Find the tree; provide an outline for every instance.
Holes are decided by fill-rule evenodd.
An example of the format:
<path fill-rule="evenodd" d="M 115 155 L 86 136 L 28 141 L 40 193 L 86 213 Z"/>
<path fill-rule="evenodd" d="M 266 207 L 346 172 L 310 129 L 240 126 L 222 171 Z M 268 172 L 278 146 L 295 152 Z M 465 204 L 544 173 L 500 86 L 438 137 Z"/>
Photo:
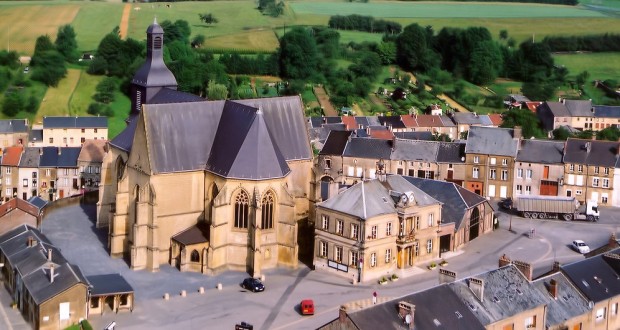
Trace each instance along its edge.
<path fill-rule="evenodd" d="M 590 76 L 588 71 L 583 71 L 576 76 L 576 81 L 579 88 L 581 88 L 587 81 L 589 77 Z"/>
<path fill-rule="evenodd" d="M 5 96 L 2 110 L 3 114 L 9 117 L 13 117 L 24 108 L 24 100 L 22 94 L 18 91 L 16 92 L 9 93 Z"/>
<path fill-rule="evenodd" d="M 213 14 L 209 13 L 204 13 L 206 14 L 199 14 L 199 17 L 201 21 L 207 24 L 211 24 L 218 23 L 218 21 Z"/>
<path fill-rule="evenodd" d="M 397 46 L 397 63 L 402 67 L 408 70 L 424 70 L 428 69 L 429 60 L 427 57 L 430 55 L 428 46 L 426 30 L 417 24 L 412 24 L 404 28 L 406 29 L 398 36 L 396 44 Z"/>
<path fill-rule="evenodd" d="M 597 140 L 601 140 L 616 141 L 620 138 L 620 130 L 613 126 L 604 129 L 596 133 L 596 136 Z"/>
<path fill-rule="evenodd" d="M 543 101 L 551 99 L 555 94 L 556 86 L 554 82 L 541 81 L 543 82 L 524 82 L 521 89 L 523 94 L 532 100 L 536 100 Z"/>
<path fill-rule="evenodd" d="M 396 44 L 395 42 L 381 42 L 377 47 L 377 53 L 380 57 L 382 62 L 382 64 L 387 65 L 392 64 L 396 62 L 397 49 Z"/>
<path fill-rule="evenodd" d="M 571 136 L 570 132 L 564 127 L 562 126 L 555 129 L 552 131 L 553 139 L 556 140 L 566 140 Z"/>
<path fill-rule="evenodd" d="M 76 37 L 76 33 L 71 25 L 64 25 L 59 27 L 55 44 L 57 50 L 64 56 L 66 61 L 71 62 L 75 61 L 79 56 L 77 49 L 78 47 Z"/>
<path fill-rule="evenodd" d="M 225 85 L 221 84 L 219 84 L 213 81 L 209 81 L 209 83 L 207 89 L 207 98 L 210 100 L 224 100 L 227 98 L 228 94 L 228 90 Z"/>
<path fill-rule="evenodd" d="M 508 39 L 508 31 L 504 29 L 503 29 L 502 30 L 501 29 L 499 33 L 499 37 L 501 40 L 505 40 Z"/>
<path fill-rule="evenodd" d="M 474 84 L 483 85 L 493 82 L 498 76 L 503 64 L 500 50 L 497 46 L 494 41 L 486 41 L 478 43 L 471 54 L 468 72 L 468 80 L 474 83 Z"/>
<path fill-rule="evenodd" d="M 65 77 L 67 72 L 65 64 L 64 57 L 57 50 L 48 50 L 40 53 L 37 58 L 37 63 L 32 73 L 31 79 L 39 81 L 49 86 L 56 87 L 61 79 Z"/>
<path fill-rule="evenodd" d="M 34 66 L 37 65 L 38 58 L 45 52 L 53 50 L 55 50 L 55 47 L 50 38 L 48 35 L 42 35 L 44 36 L 40 36 L 36 39 L 34 52 L 32 57 L 31 60 L 30 64 Z"/>
<path fill-rule="evenodd" d="M 306 79 L 313 75 L 317 74 L 318 56 L 317 48 L 315 40 L 308 30 L 298 27 L 282 36 L 280 43 L 279 55 L 280 71 L 282 76 L 291 79 Z"/>
<path fill-rule="evenodd" d="M 96 87 L 96 93 L 93 97 L 94 100 L 101 103 L 108 104 L 114 101 L 114 94 L 117 89 L 117 83 L 115 78 L 109 77 L 105 77 Z"/>
<path fill-rule="evenodd" d="M 191 44 L 192 47 L 197 48 L 201 47 L 204 43 L 206 39 L 204 35 L 200 34 L 198 34 L 192 39 Z"/>
<path fill-rule="evenodd" d="M 527 109 L 521 109 L 513 108 L 503 114 L 503 122 L 501 127 L 508 128 L 513 128 L 517 126 L 523 127 L 522 128 L 523 137 L 527 139 L 532 137 L 541 138 L 545 137 L 540 127 L 540 123 L 536 115 Z"/>

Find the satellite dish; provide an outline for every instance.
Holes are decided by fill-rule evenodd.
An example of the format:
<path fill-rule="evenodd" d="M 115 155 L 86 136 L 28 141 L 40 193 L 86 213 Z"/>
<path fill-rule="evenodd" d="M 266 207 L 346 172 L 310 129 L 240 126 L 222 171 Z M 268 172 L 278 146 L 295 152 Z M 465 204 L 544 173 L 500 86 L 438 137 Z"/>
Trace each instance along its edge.
<path fill-rule="evenodd" d="M 411 315 L 409 314 L 408 313 L 405 317 L 405 322 L 406 324 L 410 324 L 411 322 Z"/>

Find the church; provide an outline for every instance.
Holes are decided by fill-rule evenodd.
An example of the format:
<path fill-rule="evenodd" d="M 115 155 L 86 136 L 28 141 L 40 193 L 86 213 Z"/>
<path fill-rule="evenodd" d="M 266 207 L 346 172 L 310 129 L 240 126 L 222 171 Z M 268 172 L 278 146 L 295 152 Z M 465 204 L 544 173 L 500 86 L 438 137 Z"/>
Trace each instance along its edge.
<path fill-rule="evenodd" d="M 212 274 L 226 270 L 246 271 L 255 276 L 261 276 L 261 270 L 277 267 L 298 267 L 298 223 L 309 217 L 312 174 L 312 151 L 305 128 L 304 107 L 299 96 L 237 100 L 211 101 L 177 90 L 176 78 L 163 62 L 164 30 L 155 22 L 147 28 L 147 59 L 131 80 L 131 109 L 125 130 L 109 142 L 109 151 L 104 159 L 97 211 L 97 227 L 108 227 L 108 246 L 111 256 L 126 258 L 132 270 L 158 271 L 160 265 L 167 263 L 181 270 Z"/>

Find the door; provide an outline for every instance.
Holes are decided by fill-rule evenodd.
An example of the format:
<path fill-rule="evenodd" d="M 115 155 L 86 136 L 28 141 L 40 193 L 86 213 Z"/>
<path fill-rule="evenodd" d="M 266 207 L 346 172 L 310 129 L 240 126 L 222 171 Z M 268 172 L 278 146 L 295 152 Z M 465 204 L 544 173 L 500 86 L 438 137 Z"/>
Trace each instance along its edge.
<path fill-rule="evenodd" d="M 64 198 L 64 190 L 59 190 L 59 198 Z"/>
<path fill-rule="evenodd" d="M 453 170 L 449 169 L 447 173 L 447 179 L 453 179 Z"/>
<path fill-rule="evenodd" d="M 440 257 L 443 252 L 449 252 L 450 250 L 451 235 L 447 234 L 449 235 L 446 235 L 440 236 Z"/>
<path fill-rule="evenodd" d="M 27 193 L 25 192 L 22 193 L 22 198 L 23 200 L 27 200 L 28 198 L 27 197 Z"/>
<path fill-rule="evenodd" d="M 543 179 L 548 179 L 549 175 L 549 166 L 544 166 L 543 173 Z"/>

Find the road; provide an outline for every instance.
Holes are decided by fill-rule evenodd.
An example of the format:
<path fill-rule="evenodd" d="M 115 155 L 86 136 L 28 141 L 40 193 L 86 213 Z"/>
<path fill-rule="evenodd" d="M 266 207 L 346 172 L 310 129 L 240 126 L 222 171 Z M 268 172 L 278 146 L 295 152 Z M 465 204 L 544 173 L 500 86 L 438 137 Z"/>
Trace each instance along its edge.
<path fill-rule="evenodd" d="M 238 272 L 227 272 L 213 277 L 195 273 L 183 273 L 164 264 L 158 273 L 129 270 L 124 261 L 109 258 L 105 248 L 105 231 L 94 229 L 94 206 L 78 205 L 51 211 L 43 223 L 43 231 L 69 261 L 78 265 L 86 275 L 110 273 L 121 273 L 135 289 L 136 305 L 133 313 L 106 314 L 88 318 L 95 329 L 100 329 L 113 320 L 124 329 L 233 329 L 235 323 L 245 321 L 254 325 L 254 329 L 314 329 L 336 318 L 339 306 L 353 302 L 369 306 L 374 290 L 378 293 L 380 301 L 406 295 L 438 284 L 438 271 L 424 269 L 420 274 L 381 286 L 375 282 L 353 285 L 348 280 L 319 271 L 313 271 L 303 265 L 296 269 L 278 269 L 265 272 L 266 292 L 251 294 L 238 285 L 247 274 Z M 463 278 L 497 268 L 500 255 L 506 254 L 510 259 L 533 263 L 535 275 L 548 271 L 555 260 L 564 264 L 583 259 L 583 256 L 571 250 L 568 246 L 573 239 L 582 239 L 593 248 L 606 244 L 612 231 L 619 235 L 620 209 L 601 209 L 602 219 L 597 223 L 551 220 L 532 220 L 513 216 L 510 232 L 510 215 L 499 213 L 500 228 L 469 243 L 462 251 L 446 258 L 449 263 L 445 268 L 457 272 L 457 278 Z M 296 307 L 305 297 L 314 299 L 317 313 L 313 316 L 301 316 Z M 15 311 L 8 308 L 10 324 L 0 308 L 0 329 L 15 328 Z M 532 239 L 527 234 L 532 227 L 537 233 Z M 161 299 L 164 293 L 170 293 L 170 300 Z M 186 298 L 179 295 L 180 290 L 187 290 Z M 205 288 L 205 294 L 197 293 L 200 286 Z M 216 289 L 217 283 L 223 283 L 222 291 Z"/>

